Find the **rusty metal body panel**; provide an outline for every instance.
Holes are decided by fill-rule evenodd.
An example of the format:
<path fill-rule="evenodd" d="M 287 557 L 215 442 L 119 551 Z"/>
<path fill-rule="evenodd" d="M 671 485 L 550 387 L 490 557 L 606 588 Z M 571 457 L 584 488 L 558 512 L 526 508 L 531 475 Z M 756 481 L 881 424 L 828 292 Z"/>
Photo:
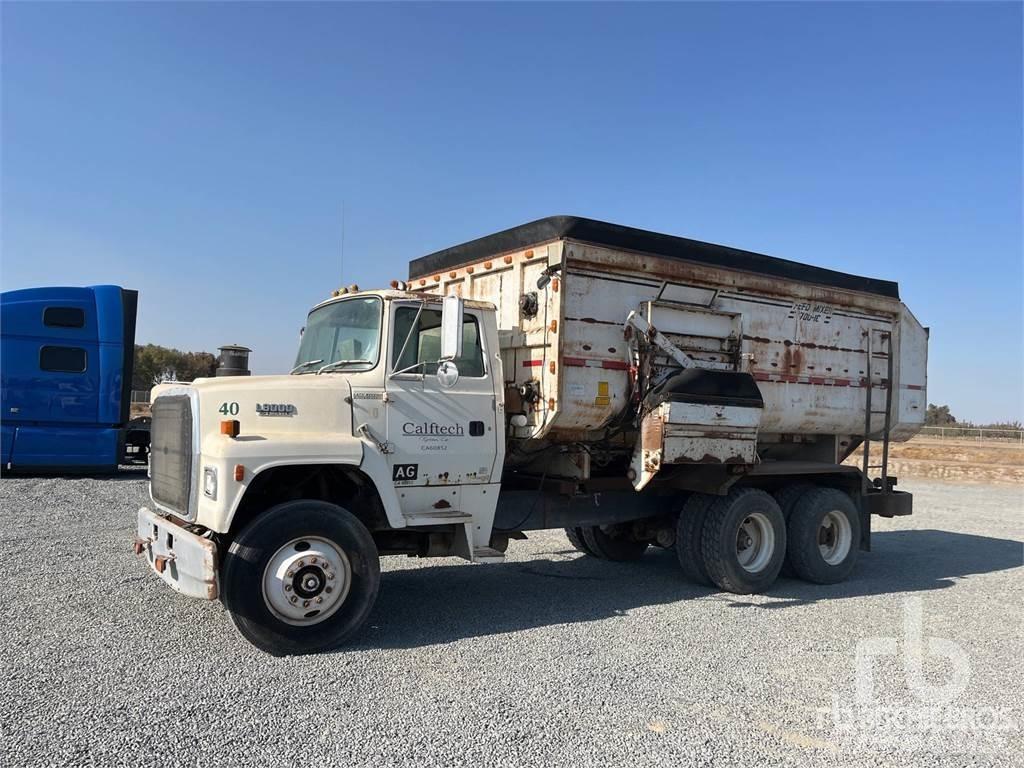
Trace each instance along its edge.
<path fill-rule="evenodd" d="M 640 437 L 631 465 L 635 478 L 634 487 L 640 491 L 653 479 L 664 464 L 755 464 L 757 460 L 757 438 L 761 409 L 735 406 L 676 402 L 665 402 L 645 415 L 641 422 Z"/>
<path fill-rule="evenodd" d="M 764 400 L 758 432 L 760 444 L 824 440 L 834 461 L 854 447 L 865 428 L 867 386 L 872 386 L 876 404 L 884 401 L 886 389 L 892 387 L 892 438 L 907 440 L 923 425 L 926 407 L 927 333 L 899 299 L 893 283 L 877 290 L 867 278 L 836 279 L 831 286 L 810 266 L 808 281 L 717 265 L 704 258 L 699 262 L 564 237 L 508 252 L 493 252 L 480 259 L 480 245 L 471 250 L 474 261 L 413 278 L 411 288 L 441 294 L 452 292 L 497 305 L 506 384 L 521 387 L 530 382 L 538 397 L 523 406 L 527 424 L 510 429 L 510 437 L 524 445 L 597 441 L 618 424 L 630 401 L 632 374 L 622 327 L 629 312 L 646 306 L 650 322 L 703 367 L 746 372 L 756 379 Z M 887 334 L 894 361 L 892 382 L 888 381 L 884 355 L 869 361 L 865 339 L 871 333 Z M 552 278 L 545 288 L 537 289 L 537 280 L 546 270 Z M 871 430 L 882 429 L 883 416 L 872 416 Z"/>
<path fill-rule="evenodd" d="M 213 600 L 217 599 L 219 591 L 217 546 L 214 541 L 193 531 L 188 523 L 173 517 L 160 515 L 143 506 L 138 512 L 137 527 L 136 553 L 145 555 L 152 569 L 174 590 L 191 597 Z"/>

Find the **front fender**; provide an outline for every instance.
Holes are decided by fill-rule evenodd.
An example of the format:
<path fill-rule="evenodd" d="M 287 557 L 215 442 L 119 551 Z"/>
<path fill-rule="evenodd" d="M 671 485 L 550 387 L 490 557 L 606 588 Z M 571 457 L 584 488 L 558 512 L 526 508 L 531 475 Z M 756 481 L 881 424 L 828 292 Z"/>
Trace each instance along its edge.
<path fill-rule="evenodd" d="M 200 461 L 197 523 L 217 532 L 224 533 L 230 529 L 232 520 L 247 489 L 259 474 L 276 467 L 332 464 L 358 467 L 373 482 L 380 497 L 389 525 L 395 528 L 406 527 L 398 497 L 393 485 L 386 459 L 377 448 L 357 438 L 335 436 L 328 439 L 321 433 L 291 433 L 286 435 L 276 434 L 270 437 L 257 436 L 221 437 L 205 445 Z M 203 491 L 204 474 L 207 467 L 215 468 L 218 478 L 217 499 L 210 499 Z M 234 479 L 236 465 L 243 466 L 241 482 Z"/>

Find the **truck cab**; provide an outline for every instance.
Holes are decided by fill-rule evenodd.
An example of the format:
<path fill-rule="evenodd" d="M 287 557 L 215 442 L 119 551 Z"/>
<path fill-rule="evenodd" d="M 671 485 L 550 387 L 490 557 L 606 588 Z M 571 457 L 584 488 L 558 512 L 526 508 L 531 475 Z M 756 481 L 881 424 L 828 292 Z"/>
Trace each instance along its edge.
<path fill-rule="evenodd" d="M 331 562 L 336 574 L 359 565 L 377 574 L 376 554 L 459 556 L 471 561 L 500 560 L 507 540 L 492 541 L 492 527 L 505 451 L 502 366 L 492 304 L 399 291 L 342 290 L 310 310 L 293 370 L 287 375 L 201 379 L 189 384 L 167 383 L 153 390 L 150 478 L 153 508 L 140 510 L 136 547 L 172 587 L 188 595 L 238 602 L 246 588 L 232 589 L 243 561 L 231 555 L 240 540 L 253 549 L 268 518 L 289 518 L 288 510 L 346 517 L 350 527 L 361 528 L 354 553 L 322 544 L 318 562 Z M 285 600 L 274 618 L 302 623 L 311 609 L 307 599 Z M 301 593 L 286 575 L 263 588 L 290 598 Z M 306 540 L 283 547 L 294 553 L 316 550 L 317 542 Z"/>
<path fill-rule="evenodd" d="M 2 462 L 5 470 L 36 472 L 90 472 L 115 470 L 122 456 L 130 407 L 137 292 L 115 286 L 45 287 L 4 292 L 0 301 L 2 336 L 2 428 Z"/>

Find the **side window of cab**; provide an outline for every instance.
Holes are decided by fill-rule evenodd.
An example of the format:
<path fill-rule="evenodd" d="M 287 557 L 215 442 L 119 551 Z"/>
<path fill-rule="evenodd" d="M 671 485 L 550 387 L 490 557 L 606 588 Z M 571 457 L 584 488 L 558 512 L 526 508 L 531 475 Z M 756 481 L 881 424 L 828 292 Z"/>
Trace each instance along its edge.
<path fill-rule="evenodd" d="M 417 306 L 403 306 L 396 309 L 392 339 L 392 370 L 417 374 L 436 375 L 441 345 L 441 310 L 424 308 L 421 312 Z M 454 361 L 461 377 L 480 378 L 486 374 L 479 324 L 476 317 L 466 312 L 463 316 L 463 354 Z"/>

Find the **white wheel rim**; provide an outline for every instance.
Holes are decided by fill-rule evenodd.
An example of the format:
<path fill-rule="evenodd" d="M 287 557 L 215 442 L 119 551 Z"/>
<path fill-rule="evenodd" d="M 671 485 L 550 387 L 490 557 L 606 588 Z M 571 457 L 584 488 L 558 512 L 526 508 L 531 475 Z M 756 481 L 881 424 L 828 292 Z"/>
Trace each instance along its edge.
<path fill-rule="evenodd" d="M 742 522 L 737 532 L 736 547 L 736 555 L 739 563 L 744 570 L 750 573 L 757 573 L 765 569 L 771 560 L 775 550 L 775 532 L 770 520 L 764 513 L 756 512 L 747 516 Z"/>
<path fill-rule="evenodd" d="M 826 563 L 834 566 L 843 562 L 847 556 L 852 546 L 852 530 L 848 518 L 840 510 L 831 510 L 824 515 L 818 529 L 817 540 L 819 551 Z"/>
<path fill-rule="evenodd" d="M 314 625 L 327 619 L 344 603 L 351 585 L 351 565 L 345 552 L 333 542 L 319 537 L 301 537 L 290 541 L 275 552 L 265 568 L 262 583 L 262 592 L 265 603 L 272 613 L 283 622 L 294 625 Z"/>

